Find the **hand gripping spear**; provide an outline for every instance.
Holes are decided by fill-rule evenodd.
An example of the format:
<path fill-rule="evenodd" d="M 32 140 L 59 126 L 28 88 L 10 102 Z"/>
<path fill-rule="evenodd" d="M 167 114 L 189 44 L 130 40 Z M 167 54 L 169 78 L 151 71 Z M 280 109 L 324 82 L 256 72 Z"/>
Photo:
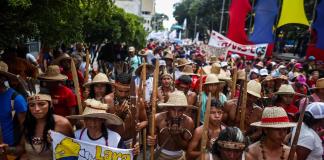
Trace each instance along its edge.
<path fill-rule="evenodd" d="M 204 120 L 203 128 L 203 132 L 201 142 L 201 150 L 200 154 L 201 153 L 200 157 L 201 160 L 205 160 L 206 146 L 207 145 L 208 133 L 209 120 L 211 104 L 211 94 L 209 91 L 208 98 L 206 109 Z"/>
<path fill-rule="evenodd" d="M 158 86 L 159 74 L 159 62 L 157 59 L 156 62 L 154 73 L 153 88 L 152 106 L 151 119 L 151 124 L 150 133 L 153 138 L 155 134 L 155 118 L 157 103 Z M 150 160 L 154 160 L 154 146 L 151 146 L 150 151 Z"/>

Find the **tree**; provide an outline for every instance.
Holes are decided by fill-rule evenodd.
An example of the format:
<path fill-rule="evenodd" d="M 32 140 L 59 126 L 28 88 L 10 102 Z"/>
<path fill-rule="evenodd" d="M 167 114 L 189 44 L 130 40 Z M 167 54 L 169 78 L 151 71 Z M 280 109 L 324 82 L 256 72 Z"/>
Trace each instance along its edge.
<path fill-rule="evenodd" d="M 166 15 L 162 13 L 155 13 L 152 18 L 152 20 L 151 27 L 157 31 L 162 30 L 164 30 L 163 23 L 163 21 L 168 20 L 169 20 L 169 17 Z"/>

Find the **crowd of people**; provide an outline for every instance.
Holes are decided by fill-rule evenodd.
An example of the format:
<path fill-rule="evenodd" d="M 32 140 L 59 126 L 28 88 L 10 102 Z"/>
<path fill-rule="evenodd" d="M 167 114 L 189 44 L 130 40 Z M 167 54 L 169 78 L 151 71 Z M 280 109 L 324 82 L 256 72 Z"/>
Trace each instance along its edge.
<path fill-rule="evenodd" d="M 43 49 L 34 63 L 17 56 L 17 48 L 8 48 L 2 51 L 0 65 L 0 108 L 1 140 L 0 148 L 1 156 L 5 155 L 10 159 L 20 159 L 41 160 L 53 158 L 53 151 L 49 132 L 54 131 L 79 140 L 120 149 L 131 149 L 137 159 L 149 159 L 151 155 L 155 160 L 193 160 L 197 159 L 216 160 L 254 160 L 277 159 L 286 160 L 291 158 L 301 160 L 319 160 L 323 158 L 324 118 L 324 81 L 321 64 L 312 56 L 302 60 L 282 60 L 271 57 L 247 57 L 234 53 L 212 53 L 198 45 L 183 46 L 175 43 L 150 41 L 144 49 L 122 46 L 128 50 L 127 54 L 117 61 L 98 62 L 99 66 L 95 66 L 97 54 L 89 54 L 87 47 L 78 42 L 72 50 L 64 50 L 59 47 L 54 49 Z M 150 152 L 150 147 L 154 147 L 154 153 Z M 294 144 L 295 134 L 298 141 Z M 106 52 L 106 57 L 113 53 Z M 96 52 L 100 53 L 100 47 Z"/>

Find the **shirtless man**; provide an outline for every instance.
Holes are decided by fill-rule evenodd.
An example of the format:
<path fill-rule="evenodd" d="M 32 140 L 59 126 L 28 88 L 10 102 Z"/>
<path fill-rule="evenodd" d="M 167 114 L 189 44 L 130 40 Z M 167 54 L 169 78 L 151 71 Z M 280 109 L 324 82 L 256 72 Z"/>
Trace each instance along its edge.
<path fill-rule="evenodd" d="M 245 135 L 250 142 L 253 142 L 258 141 L 261 135 L 261 130 L 250 126 L 251 123 L 258 121 L 261 119 L 262 112 L 262 108 L 254 104 L 257 102 L 258 98 L 261 98 L 261 85 L 260 83 L 255 81 L 256 80 L 252 80 L 248 82 L 247 87 L 247 96 L 246 109 L 245 120 L 244 131 Z M 229 126 L 234 126 L 239 127 L 240 125 L 240 119 L 241 107 L 240 105 L 237 109 L 237 99 L 233 99 L 226 102 L 224 106 L 224 111 L 223 122 Z"/>
<path fill-rule="evenodd" d="M 174 91 L 174 89 L 172 85 L 172 76 L 170 74 L 166 73 L 164 73 L 161 77 L 161 85 L 158 89 L 158 98 L 159 102 L 163 103 L 167 102 L 168 98 L 168 95 Z"/>
<path fill-rule="evenodd" d="M 186 97 L 181 91 L 176 91 L 171 93 L 169 99 L 167 103 L 160 103 L 158 107 L 166 108 L 167 110 L 166 112 L 162 112 L 155 115 L 156 119 L 155 120 L 155 133 L 158 135 L 152 136 L 148 136 L 147 143 L 149 146 L 153 146 L 157 144 L 155 155 L 158 160 L 184 160 L 185 158 L 184 151 L 186 150 L 189 143 L 191 139 L 194 128 L 194 121 L 188 116 L 184 114 L 185 108 L 191 108 L 194 106 L 188 105 Z"/>
<path fill-rule="evenodd" d="M 183 75 L 179 77 L 179 78 L 176 82 L 176 89 L 184 92 L 187 98 L 188 105 L 195 105 L 196 103 L 197 98 L 197 94 L 194 92 L 190 90 L 190 89 L 192 82 L 191 77 L 187 75 Z M 185 113 L 185 114 L 189 116 L 193 119 L 195 119 L 196 114 L 192 112 L 192 110 L 187 109 Z"/>
<path fill-rule="evenodd" d="M 287 114 L 283 108 L 279 107 L 266 107 L 263 112 L 261 121 L 253 123 L 250 125 L 263 128 L 265 134 L 264 138 L 259 141 L 254 143 L 255 144 L 250 145 L 246 151 L 245 158 L 247 160 L 263 160 L 267 159 L 272 160 L 284 160 L 288 159 L 289 154 L 290 150 L 290 147 L 286 146 L 283 142 L 287 134 L 288 128 L 296 126 L 296 123 L 290 123 Z M 296 155 L 295 158 L 296 160 Z"/>
<path fill-rule="evenodd" d="M 115 131 L 117 131 L 121 136 L 124 141 L 127 148 L 131 148 L 130 144 L 132 143 L 134 137 L 136 137 L 137 133 L 138 132 L 147 126 L 148 122 L 146 113 L 144 105 L 143 100 L 140 101 L 143 103 L 138 103 L 141 105 L 135 105 L 130 103 L 130 92 L 131 74 L 125 73 L 123 73 L 121 74 L 116 75 L 116 79 L 114 84 L 113 84 L 115 89 L 114 96 L 113 100 L 114 98 L 113 106 L 108 108 L 108 113 L 113 113 L 120 117 L 124 122 L 124 126 L 115 126 Z"/>
<path fill-rule="evenodd" d="M 216 139 L 217 139 L 219 134 L 221 130 L 225 129 L 225 126 L 221 125 L 221 122 L 223 114 L 223 106 L 216 99 L 212 99 L 211 102 L 211 107 L 209 121 L 208 132 L 207 149 L 211 149 L 211 147 Z M 189 144 L 186 154 L 187 159 L 195 159 L 199 157 L 201 153 L 200 150 L 200 145 L 204 126 L 203 125 L 195 129 L 193 137 Z"/>

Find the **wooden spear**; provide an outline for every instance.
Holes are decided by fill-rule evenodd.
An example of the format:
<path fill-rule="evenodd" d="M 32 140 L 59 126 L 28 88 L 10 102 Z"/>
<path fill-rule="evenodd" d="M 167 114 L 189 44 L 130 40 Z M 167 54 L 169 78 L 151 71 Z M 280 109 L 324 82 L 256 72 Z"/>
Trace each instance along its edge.
<path fill-rule="evenodd" d="M 208 96 L 208 100 L 207 102 L 205 115 L 204 120 L 203 128 L 203 132 L 201 140 L 201 150 L 200 154 L 201 160 L 205 160 L 205 155 L 207 147 L 206 148 L 208 137 L 208 133 L 209 119 L 210 115 L 211 101 L 211 93 L 209 92 Z"/>
<path fill-rule="evenodd" d="M 243 83 L 244 83 L 243 86 L 244 91 L 243 92 L 241 105 L 241 109 L 240 122 L 240 126 L 239 126 L 242 131 L 246 130 L 245 129 L 245 116 L 246 110 L 247 94 L 247 75 L 248 77 L 247 69 L 245 69 L 245 79 Z M 236 106 L 239 107 L 240 107 L 240 106 Z"/>
<path fill-rule="evenodd" d="M 146 82 L 147 76 L 146 78 L 147 73 L 146 62 L 144 58 L 143 60 L 143 66 L 141 74 L 141 80 L 142 84 L 141 88 L 142 94 L 142 98 L 145 103 L 146 100 Z M 143 141 L 143 160 L 146 160 L 146 141 L 147 131 L 145 127 L 143 130 L 143 138 L 144 136 Z"/>
<path fill-rule="evenodd" d="M 159 62 L 157 59 L 156 62 L 154 74 L 153 86 L 152 103 L 151 121 L 151 125 L 150 132 L 151 136 L 154 137 L 155 135 L 155 118 L 157 103 L 158 88 L 159 72 Z M 154 160 L 154 146 L 151 146 L 150 151 L 150 160 Z"/>
<path fill-rule="evenodd" d="M 85 84 L 88 80 L 89 78 L 89 72 L 90 60 L 90 56 L 88 48 L 86 51 L 86 63 L 84 76 L 85 82 L 84 80 Z"/>
<path fill-rule="evenodd" d="M 231 98 L 234 98 L 235 96 L 236 90 L 237 76 L 237 67 L 233 67 L 233 82 L 231 90 Z"/>
<path fill-rule="evenodd" d="M 78 108 L 79 110 L 79 114 L 82 114 L 83 110 L 81 99 L 79 84 L 77 72 L 74 60 L 72 58 L 71 61 L 71 70 L 73 78 L 74 87 L 75 89 L 75 93 L 77 97 Z"/>
<path fill-rule="evenodd" d="M 288 158 L 288 160 L 294 160 L 294 158 L 297 146 L 298 140 L 300 133 L 303 120 L 305 111 L 306 109 L 306 107 L 308 103 L 308 97 L 306 97 L 305 100 L 304 104 L 300 113 L 300 114 L 297 125 L 296 130 L 292 143 Z"/>
<path fill-rule="evenodd" d="M 200 96 L 199 94 L 198 104 L 197 119 L 196 126 L 197 128 L 200 124 L 200 119 L 201 109 L 202 103 L 202 99 L 203 91 L 202 93 L 203 79 L 202 70 L 200 71 L 199 86 L 199 92 Z"/>

